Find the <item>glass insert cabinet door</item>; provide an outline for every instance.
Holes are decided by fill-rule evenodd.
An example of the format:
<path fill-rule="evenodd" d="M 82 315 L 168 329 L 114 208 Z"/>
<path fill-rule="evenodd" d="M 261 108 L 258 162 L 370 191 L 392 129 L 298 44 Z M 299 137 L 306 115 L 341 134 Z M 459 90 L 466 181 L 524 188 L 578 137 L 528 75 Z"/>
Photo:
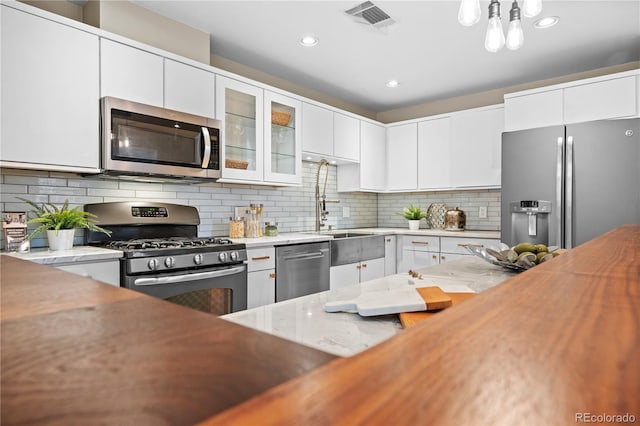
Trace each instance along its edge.
<path fill-rule="evenodd" d="M 263 103 L 263 89 L 222 76 L 216 76 L 216 111 L 220 113 L 224 112 L 224 125 L 222 129 L 221 169 L 222 178 L 262 181 L 264 176 L 263 163 L 264 154 L 263 121 L 264 116 Z"/>
<path fill-rule="evenodd" d="M 300 120 L 301 102 L 279 94 L 265 91 L 265 155 L 264 159 L 265 165 L 265 181 L 269 181 L 281 183 L 302 184 L 302 174 L 301 170 L 302 164 L 301 155 Z"/>

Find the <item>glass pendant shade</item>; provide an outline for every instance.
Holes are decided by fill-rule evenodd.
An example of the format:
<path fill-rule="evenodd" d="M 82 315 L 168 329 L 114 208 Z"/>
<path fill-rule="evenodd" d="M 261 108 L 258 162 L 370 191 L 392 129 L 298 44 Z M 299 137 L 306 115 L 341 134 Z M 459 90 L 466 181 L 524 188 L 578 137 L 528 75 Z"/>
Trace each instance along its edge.
<path fill-rule="evenodd" d="M 471 26 L 475 24 L 479 21 L 481 14 L 479 0 L 461 0 L 459 11 L 458 18 L 459 23 L 464 26 Z"/>
<path fill-rule="evenodd" d="M 523 0 L 523 13 L 525 17 L 534 17 L 541 13 L 542 9 L 542 0 Z"/>
<path fill-rule="evenodd" d="M 523 32 L 520 20 L 514 20 L 510 22 L 507 34 L 506 41 L 506 47 L 511 50 L 516 50 L 522 47 L 524 39 Z"/>

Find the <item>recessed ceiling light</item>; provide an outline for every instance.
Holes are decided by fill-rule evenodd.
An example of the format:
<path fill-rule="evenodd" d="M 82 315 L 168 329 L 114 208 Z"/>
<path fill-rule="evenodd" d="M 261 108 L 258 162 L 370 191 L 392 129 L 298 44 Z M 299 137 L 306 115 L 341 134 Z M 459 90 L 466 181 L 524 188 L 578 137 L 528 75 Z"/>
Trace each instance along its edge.
<path fill-rule="evenodd" d="M 559 17 L 555 16 L 550 16 L 548 17 L 540 18 L 534 22 L 534 27 L 537 28 L 541 29 L 548 28 L 558 23 L 559 19 Z"/>
<path fill-rule="evenodd" d="M 317 45 L 319 41 L 317 37 L 313 36 L 305 36 L 299 40 L 299 42 L 302 46 L 309 47 Z"/>
<path fill-rule="evenodd" d="M 386 85 L 387 87 L 394 88 L 398 86 L 399 84 L 399 82 L 395 80 L 391 80 L 386 83 Z"/>

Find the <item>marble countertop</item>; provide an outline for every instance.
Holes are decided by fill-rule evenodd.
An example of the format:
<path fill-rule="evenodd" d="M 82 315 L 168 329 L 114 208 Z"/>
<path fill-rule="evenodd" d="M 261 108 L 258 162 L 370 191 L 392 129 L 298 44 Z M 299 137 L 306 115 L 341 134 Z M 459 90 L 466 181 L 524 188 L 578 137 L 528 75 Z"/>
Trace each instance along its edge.
<path fill-rule="evenodd" d="M 404 228 L 354 228 L 352 229 L 341 229 L 329 231 L 322 231 L 319 233 L 313 231 L 293 233 L 282 233 L 275 237 L 243 238 L 235 238 L 231 241 L 238 243 L 244 243 L 248 249 L 272 246 L 317 242 L 331 240 L 333 234 L 345 232 L 363 232 L 381 235 L 417 235 L 468 238 L 477 238 L 500 239 L 500 231 L 448 231 L 436 229 L 423 229 L 414 231 Z"/>
<path fill-rule="evenodd" d="M 405 273 L 390 276 L 343 288 L 319 293 L 226 315 L 221 318 L 339 356 L 351 356 L 379 343 L 403 331 L 397 315 L 388 315 L 373 317 L 363 317 L 354 313 L 325 313 L 324 304 L 329 301 L 350 299 L 359 295 L 363 292 L 396 289 L 409 286 L 409 275 Z M 477 257 L 469 257 L 421 269 L 422 280 L 412 279 L 417 287 L 437 285 L 446 292 L 481 292 L 512 277 L 516 274 L 485 262 Z"/>
<path fill-rule="evenodd" d="M 33 249 L 27 253 L 3 253 L 6 255 L 46 265 L 79 262 L 106 260 L 119 258 L 123 256 L 122 251 L 90 246 L 75 246 L 69 250 L 52 251 L 47 248 L 39 249 Z"/>

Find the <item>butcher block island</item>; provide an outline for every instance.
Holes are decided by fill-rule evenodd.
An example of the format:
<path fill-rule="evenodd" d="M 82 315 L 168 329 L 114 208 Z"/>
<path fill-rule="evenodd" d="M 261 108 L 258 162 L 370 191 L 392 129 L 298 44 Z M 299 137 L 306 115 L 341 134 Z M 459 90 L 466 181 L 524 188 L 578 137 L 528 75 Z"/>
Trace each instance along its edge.
<path fill-rule="evenodd" d="M 626 226 L 617 229 L 447 309 L 358 354 L 342 358 L 195 311 L 43 266 L 2 256 L 2 424 L 194 424 L 298 425 L 317 424 L 508 424 L 531 425 L 640 420 L 640 226 Z"/>

